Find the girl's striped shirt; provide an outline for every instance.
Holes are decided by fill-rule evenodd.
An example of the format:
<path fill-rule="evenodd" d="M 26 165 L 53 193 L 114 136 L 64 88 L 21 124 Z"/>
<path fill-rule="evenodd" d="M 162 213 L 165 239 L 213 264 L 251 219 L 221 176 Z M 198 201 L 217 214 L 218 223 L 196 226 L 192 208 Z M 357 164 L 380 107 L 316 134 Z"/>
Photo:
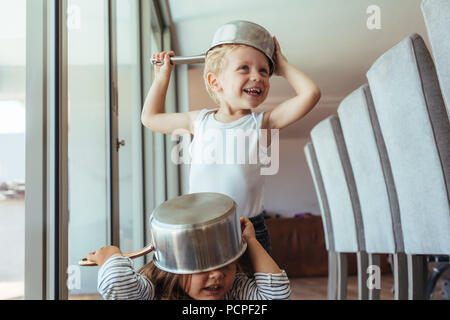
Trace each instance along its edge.
<path fill-rule="evenodd" d="M 134 270 L 133 263 L 130 258 L 119 255 L 113 255 L 101 267 L 98 274 L 98 290 L 105 300 L 151 300 L 155 299 L 155 292 L 154 286 L 149 279 Z M 253 278 L 241 273 L 237 273 L 236 277 L 231 289 L 224 297 L 225 300 L 274 300 L 289 299 L 291 292 L 289 280 L 284 270 L 279 274 L 264 273 L 255 273 Z"/>

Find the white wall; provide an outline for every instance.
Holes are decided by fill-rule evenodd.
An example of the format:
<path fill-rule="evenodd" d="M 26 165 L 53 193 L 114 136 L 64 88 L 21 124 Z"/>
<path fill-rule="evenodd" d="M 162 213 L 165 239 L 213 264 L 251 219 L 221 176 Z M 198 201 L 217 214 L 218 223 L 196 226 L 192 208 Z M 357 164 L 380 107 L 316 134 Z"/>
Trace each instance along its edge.
<path fill-rule="evenodd" d="M 264 204 L 266 211 L 270 214 L 279 214 L 283 216 L 292 216 L 297 213 L 306 212 L 316 214 L 320 214 L 320 210 L 311 175 L 308 167 L 303 149 L 306 143 L 310 141 L 308 138 L 300 138 L 296 139 L 280 139 L 280 149 L 279 170 L 277 174 L 272 176 L 266 176 L 265 185 L 265 200 Z"/>

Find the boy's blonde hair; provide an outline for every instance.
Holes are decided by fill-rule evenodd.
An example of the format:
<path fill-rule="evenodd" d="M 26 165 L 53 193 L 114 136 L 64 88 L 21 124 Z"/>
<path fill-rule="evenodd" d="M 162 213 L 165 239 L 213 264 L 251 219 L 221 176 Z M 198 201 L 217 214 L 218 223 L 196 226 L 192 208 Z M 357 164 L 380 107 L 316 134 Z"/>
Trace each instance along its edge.
<path fill-rule="evenodd" d="M 226 55 L 237 48 L 244 46 L 239 44 L 224 44 L 216 47 L 209 51 L 205 59 L 205 63 L 203 75 L 205 85 L 208 93 L 213 100 L 218 104 L 220 103 L 215 93 L 209 85 L 207 77 L 207 73 L 213 73 L 217 76 L 225 66 L 226 61 L 225 58 Z"/>

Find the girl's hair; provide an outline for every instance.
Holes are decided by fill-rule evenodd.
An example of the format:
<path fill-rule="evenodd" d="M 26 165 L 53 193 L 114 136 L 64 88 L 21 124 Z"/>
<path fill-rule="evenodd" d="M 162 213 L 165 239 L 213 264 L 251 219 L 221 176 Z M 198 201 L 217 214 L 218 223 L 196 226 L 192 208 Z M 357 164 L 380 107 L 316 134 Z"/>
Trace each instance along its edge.
<path fill-rule="evenodd" d="M 218 76 L 221 70 L 225 67 L 226 60 L 225 59 L 225 55 L 239 47 L 244 46 L 237 44 L 223 44 L 225 45 L 220 45 L 214 48 L 208 52 L 205 61 L 203 76 L 206 89 L 211 98 L 218 104 L 220 103 L 214 91 L 210 88 L 207 77 L 207 74 L 211 72 Z"/>
<path fill-rule="evenodd" d="M 164 271 L 160 269 L 152 262 L 146 264 L 137 271 L 150 280 L 154 286 L 155 292 L 155 300 L 192 300 L 192 298 L 187 295 L 183 289 L 187 285 L 190 280 L 190 276 L 184 276 L 181 274 L 176 274 Z M 182 283 L 183 279 L 184 278 L 185 283 Z"/>
<path fill-rule="evenodd" d="M 155 300 L 192 300 L 192 298 L 182 289 L 188 286 L 191 279 L 191 275 L 176 274 L 164 271 L 158 268 L 153 262 L 149 262 L 139 269 L 137 272 L 141 274 L 151 281 L 154 286 L 155 292 Z M 236 273 L 245 272 L 241 266 L 238 259 L 236 263 Z"/>

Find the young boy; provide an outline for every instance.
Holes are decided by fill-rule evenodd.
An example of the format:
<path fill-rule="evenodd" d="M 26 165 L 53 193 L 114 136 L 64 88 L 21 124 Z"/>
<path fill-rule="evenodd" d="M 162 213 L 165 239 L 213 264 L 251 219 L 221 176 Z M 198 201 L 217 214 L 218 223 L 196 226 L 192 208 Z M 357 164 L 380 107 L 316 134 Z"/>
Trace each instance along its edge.
<path fill-rule="evenodd" d="M 189 133 L 195 135 L 191 145 L 191 161 L 189 192 L 218 192 L 229 196 L 236 202 L 238 215 L 249 218 L 255 227 L 256 237 L 270 254 L 270 239 L 264 223 L 263 210 L 263 193 L 264 179 L 260 172 L 261 164 L 236 162 L 228 157 L 229 149 L 222 154 L 223 147 L 228 145 L 232 136 L 234 144 L 234 132 L 242 132 L 267 130 L 267 145 L 270 146 L 270 130 L 284 128 L 300 119 L 314 107 L 320 98 L 320 90 L 310 78 L 290 63 L 282 53 L 277 39 L 273 37 L 275 45 L 274 66 L 266 55 L 253 47 L 245 45 L 225 44 L 212 49 L 208 53 L 205 60 L 204 81 L 208 92 L 218 105 L 217 109 L 205 109 L 182 113 L 164 113 L 165 98 L 173 66 L 170 61 L 170 56 L 174 56 L 174 52 L 163 52 L 153 55 L 153 59 L 165 61 L 162 66 L 155 65 L 155 78 L 145 101 L 141 116 L 142 124 L 154 131 L 169 134 Z M 297 96 L 285 101 L 270 111 L 257 113 L 253 110 L 264 102 L 268 94 L 270 86 L 271 67 L 276 75 L 284 77 L 295 90 Z M 211 133 L 217 133 L 224 138 L 216 149 L 210 148 L 209 141 Z M 258 139 L 250 139 L 247 150 L 251 156 L 256 154 Z M 204 159 L 219 158 L 223 160 L 223 156 L 227 157 L 227 162 L 205 163 Z M 216 136 L 216 142 L 221 138 Z"/>

